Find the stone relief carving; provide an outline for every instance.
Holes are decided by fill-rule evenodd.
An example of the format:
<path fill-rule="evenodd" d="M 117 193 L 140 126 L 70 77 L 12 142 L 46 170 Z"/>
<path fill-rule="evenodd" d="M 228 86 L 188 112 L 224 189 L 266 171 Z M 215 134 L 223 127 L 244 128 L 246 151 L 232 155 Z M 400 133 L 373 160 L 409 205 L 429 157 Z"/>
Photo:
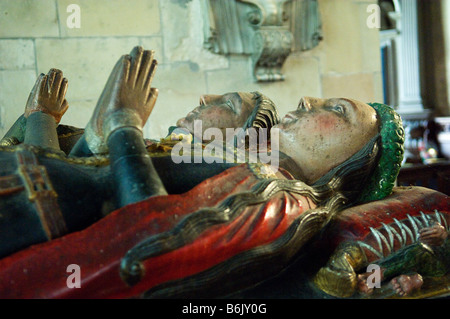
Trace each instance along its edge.
<path fill-rule="evenodd" d="M 321 29 L 321 24 L 317 0 L 204 0 L 203 7 L 205 11 L 205 46 L 214 53 L 227 55 L 240 54 L 251 56 L 256 81 L 264 82 L 285 80 L 281 69 L 286 59 L 291 52 L 309 50 L 315 47 L 322 40 Z"/>

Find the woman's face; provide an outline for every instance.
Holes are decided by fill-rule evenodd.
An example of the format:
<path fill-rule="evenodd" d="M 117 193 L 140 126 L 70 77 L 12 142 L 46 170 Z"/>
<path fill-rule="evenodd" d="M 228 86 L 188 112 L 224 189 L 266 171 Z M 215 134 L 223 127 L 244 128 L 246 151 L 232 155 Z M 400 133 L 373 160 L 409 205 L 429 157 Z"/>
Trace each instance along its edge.
<path fill-rule="evenodd" d="M 331 169 L 342 163 L 358 151 L 378 133 L 378 125 L 376 111 L 369 105 L 358 101 L 342 98 L 324 99 L 305 97 L 300 100 L 297 110 L 288 113 L 279 124 L 274 127 L 279 129 L 279 150 L 288 155 L 296 162 L 300 169 L 299 174 L 305 182 L 311 183 L 317 180 Z"/>
<path fill-rule="evenodd" d="M 203 95 L 200 99 L 200 105 L 190 112 L 184 117 L 177 121 L 177 126 L 188 130 L 194 135 L 194 121 L 198 120 L 202 120 L 202 135 L 197 137 L 202 137 L 205 130 L 209 128 L 216 128 L 221 129 L 224 137 L 225 137 L 225 128 L 239 128 L 243 126 L 255 106 L 256 102 L 253 98 L 253 94 L 244 92 L 235 92 L 222 95 Z"/>

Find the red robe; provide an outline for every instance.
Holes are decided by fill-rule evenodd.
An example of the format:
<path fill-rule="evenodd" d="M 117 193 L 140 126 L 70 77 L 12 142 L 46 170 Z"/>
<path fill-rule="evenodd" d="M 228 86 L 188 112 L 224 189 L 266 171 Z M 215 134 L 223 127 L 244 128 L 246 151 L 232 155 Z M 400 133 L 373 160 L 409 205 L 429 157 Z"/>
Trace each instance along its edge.
<path fill-rule="evenodd" d="M 145 239 L 167 234 L 187 216 L 207 207 L 226 207 L 224 200 L 234 195 L 250 191 L 264 179 L 261 175 L 254 172 L 248 164 L 242 164 L 205 181 L 185 194 L 153 197 L 138 203 L 126 206 L 110 214 L 86 229 L 42 244 L 35 245 L 0 260 L 0 298 L 127 298 L 141 296 L 143 292 L 162 284 L 200 274 L 211 269 L 244 252 L 273 243 L 278 239 L 311 208 L 315 208 L 315 204 L 310 199 L 295 193 L 281 190 L 270 194 L 267 200 L 240 208 L 239 213 L 228 221 L 213 225 L 192 236 L 190 240 L 174 248 L 160 247 L 160 252 L 142 262 L 145 272 L 140 281 L 133 286 L 128 286 L 120 276 L 120 262 L 127 252 Z M 66 268 L 73 263 L 80 267 L 81 288 L 68 288 L 67 279 L 73 273 Z M 277 179 L 294 179 L 286 172 L 281 169 L 276 175 Z M 296 252 L 291 249 L 286 253 L 291 257 Z"/>

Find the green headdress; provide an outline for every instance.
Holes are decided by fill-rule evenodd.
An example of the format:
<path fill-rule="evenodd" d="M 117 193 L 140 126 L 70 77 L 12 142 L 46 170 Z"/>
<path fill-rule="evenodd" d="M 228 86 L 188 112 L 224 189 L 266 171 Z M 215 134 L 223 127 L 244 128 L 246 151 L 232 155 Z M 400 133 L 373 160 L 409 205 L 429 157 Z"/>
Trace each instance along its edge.
<path fill-rule="evenodd" d="M 380 200 L 391 194 L 393 188 L 400 169 L 403 158 L 404 150 L 403 146 L 405 133 L 400 116 L 390 107 L 384 104 L 374 103 L 367 103 L 376 110 L 380 121 L 380 132 L 382 144 L 380 151 L 381 155 L 378 164 L 367 185 L 363 190 L 359 198 L 360 203 L 376 200 Z"/>

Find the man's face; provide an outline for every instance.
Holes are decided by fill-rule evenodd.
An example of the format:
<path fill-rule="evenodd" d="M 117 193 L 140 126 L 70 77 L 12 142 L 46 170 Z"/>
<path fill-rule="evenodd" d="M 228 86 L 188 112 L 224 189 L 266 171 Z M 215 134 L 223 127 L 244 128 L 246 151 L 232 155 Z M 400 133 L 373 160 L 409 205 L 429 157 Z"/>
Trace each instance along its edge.
<path fill-rule="evenodd" d="M 235 92 L 222 95 L 203 95 L 200 99 L 200 105 L 190 112 L 184 117 L 177 121 L 177 127 L 185 128 L 194 135 L 194 120 L 202 120 L 202 135 L 198 137 L 202 138 L 204 131 L 209 128 L 216 128 L 221 129 L 224 137 L 225 137 L 225 128 L 239 128 L 243 126 L 250 115 L 257 101 L 253 99 L 253 94 L 244 92 Z"/>
<path fill-rule="evenodd" d="M 314 182 L 334 167 L 342 163 L 358 151 L 378 133 L 378 125 L 376 111 L 367 104 L 344 98 L 322 99 L 305 97 L 300 100 L 298 108 L 294 112 L 289 112 L 275 128 L 279 128 L 279 146 L 280 151 L 290 156 L 299 166 L 303 180 L 308 183 Z"/>

